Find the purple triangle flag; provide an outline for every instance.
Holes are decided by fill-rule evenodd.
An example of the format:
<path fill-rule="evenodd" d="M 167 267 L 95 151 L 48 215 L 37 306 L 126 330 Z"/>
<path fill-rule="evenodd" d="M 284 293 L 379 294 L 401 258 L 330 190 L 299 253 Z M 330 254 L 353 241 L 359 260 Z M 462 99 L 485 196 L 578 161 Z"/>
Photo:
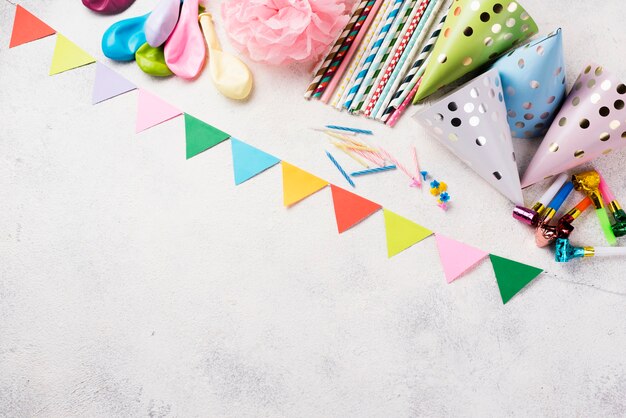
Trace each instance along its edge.
<path fill-rule="evenodd" d="M 96 74 L 93 89 L 92 100 L 92 104 L 96 104 L 129 91 L 136 89 L 136 86 L 116 72 L 104 65 L 98 62 L 96 66 Z"/>

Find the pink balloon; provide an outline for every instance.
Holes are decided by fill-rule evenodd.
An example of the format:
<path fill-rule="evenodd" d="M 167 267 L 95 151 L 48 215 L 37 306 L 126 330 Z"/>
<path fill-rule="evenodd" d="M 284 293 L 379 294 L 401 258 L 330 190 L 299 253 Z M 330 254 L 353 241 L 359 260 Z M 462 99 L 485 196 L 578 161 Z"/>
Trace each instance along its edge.
<path fill-rule="evenodd" d="M 103 14 L 117 14 L 122 12 L 128 8 L 135 0 L 82 0 L 83 4 L 92 11 Z"/>
<path fill-rule="evenodd" d="M 207 53 L 204 39 L 198 23 L 198 12 L 199 0 L 185 0 L 182 7 L 179 20 L 170 37 L 165 44 L 164 52 L 167 65 L 173 73 L 180 77 L 188 79 L 192 79 L 198 76 L 202 70 L 205 62 Z"/>

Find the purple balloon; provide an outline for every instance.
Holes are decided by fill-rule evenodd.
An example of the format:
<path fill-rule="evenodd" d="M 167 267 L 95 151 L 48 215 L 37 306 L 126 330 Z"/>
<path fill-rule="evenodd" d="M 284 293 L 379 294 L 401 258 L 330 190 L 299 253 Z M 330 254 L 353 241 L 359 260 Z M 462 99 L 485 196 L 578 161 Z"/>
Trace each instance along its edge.
<path fill-rule="evenodd" d="M 173 31 L 179 18 L 180 8 L 180 0 L 161 0 L 152 12 L 145 24 L 144 30 L 148 44 L 153 47 L 159 47 L 165 42 Z"/>
<path fill-rule="evenodd" d="M 128 8 L 135 0 L 82 0 L 82 3 L 88 8 L 93 11 L 97 13 L 104 14 L 117 14 L 122 12 Z"/>

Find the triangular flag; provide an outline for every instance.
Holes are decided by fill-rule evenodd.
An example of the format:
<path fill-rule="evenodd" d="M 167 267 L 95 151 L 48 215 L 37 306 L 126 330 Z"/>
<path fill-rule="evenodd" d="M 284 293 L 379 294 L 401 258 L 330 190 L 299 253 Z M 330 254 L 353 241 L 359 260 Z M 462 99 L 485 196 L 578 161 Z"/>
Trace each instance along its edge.
<path fill-rule="evenodd" d="M 382 206 L 348 191 L 331 184 L 331 189 L 338 232 L 342 233 L 371 215 L 380 209 Z"/>
<path fill-rule="evenodd" d="M 61 34 L 57 34 L 57 37 L 52 59 L 49 75 L 54 75 L 66 71 L 95 62 L 95 59 L 89 54 Z"/>
<path fill-rule="evenodd" d="M 413 222 L 397 214 L 386 209 L 383 209 L 385 224 L 387 246 L 389 258 L 401 252 L 431 235 L 433 232 L 424 227 Z"/>
<path fill-rule="evenodd" d="M 300 201 L 327 186 L 328 182 L 313 175 L 297 167 L 283 161 L 281 162 L 283 178 L 283 200 L 285 206 L 290 206 Z"/>
<path fill-rule="evenodd" d="M 142 89 L 139 89 L 138 94 L 138 101 L 136 125 L 136 131 L 137 133 L 178 116 L 182 114 L 182 112 L 173 106 L 154 95 Z"/>
<path fill-rule="evenodd" d="M 186 158 L 189 159 L 204 151 L 230 138 L 230 135 L 186 113 L 184 114 L 185 124 L 186 146 Z"/>
<path fill-rule="evenodd" d="M 488 256 L 488 253 L 476 248 L 444 236 L 439 234 L 435 234 L 436 241 L 440 258 L 446 278 L 447 282 L 450 283 L 459 277 L 469 269 Z"/>
<path fill-rule="evenodd" d="M 235 138 L 231 138 L 231 144 L 233 164 L 235 184 L 238 185 L 257 175 L 280 162 L 279 159 L 267 153 L 249 145 Z"/>
<path fill-rule="evenodd" d="M 111 98 L 135 89 L 135 85 L 119 74 L 106 66 L 98 62 L 96 65 L 96 72 L 92 96 L 92 104 L 96 104 Z"/>
<path fill-rule="evenodd" d="M 503 304 L 505 304 L 516 294 L 543 271 L 542 269 L 490 254 L 489 256 L 495 273 Z"/>
<path fill-rule="evenodd" d="M 17 4 L 9 47 L 10 48 L 55 34 L 57 32 L 45 23 L 33 15 L 21 6 Z"/>

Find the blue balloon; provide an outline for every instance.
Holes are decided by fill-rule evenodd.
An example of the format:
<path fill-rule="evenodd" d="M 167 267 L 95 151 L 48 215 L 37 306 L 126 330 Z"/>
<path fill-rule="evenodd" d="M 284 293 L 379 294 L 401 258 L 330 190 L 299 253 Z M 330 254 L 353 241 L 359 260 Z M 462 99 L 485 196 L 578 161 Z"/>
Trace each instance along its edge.
<path fill-rule="evenodd" d="M 135 58 L 135 53 L 142 45 L 146 43 L 146 37 L 144 31 L 144 25 L 150 13 L 142 16 L 131 18 L 119 21 L 110 26 L 103 35 L 102 40 L 102 50 L 105 56 L 116 61 L 133 61 Z"/>
<path fill-rule="evenodd" d="M 513 137 L 524 138 L 532 138 L 543 136 L 546 132 L 564 100 L 566 87 L 565 67 L 564 63 L 561 28 L 539 40 L 532 41 L 508 53 L 495 62 L 493 66 L 500 74 L 510 129 Z"/>

